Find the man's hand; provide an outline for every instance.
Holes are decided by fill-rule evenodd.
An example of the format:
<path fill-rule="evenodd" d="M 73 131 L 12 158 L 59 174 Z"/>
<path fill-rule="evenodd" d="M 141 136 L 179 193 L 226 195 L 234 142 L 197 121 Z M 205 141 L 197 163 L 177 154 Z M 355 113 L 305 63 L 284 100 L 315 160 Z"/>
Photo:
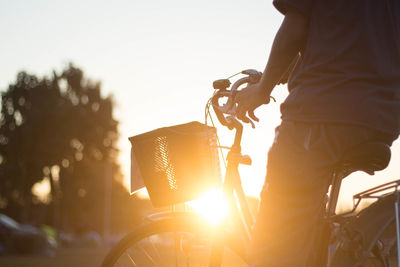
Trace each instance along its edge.
<path fill-rule="evenodd" d="M 266 90 L 262 88 L 260 82 L 255 84 L 250 84 L 245 88 L 237 93 L 236 98 L 235 96 L 235 101 L 238 105 L 236 111 L 236 117 L 246 123 L 251 123 L 254 129 L 254 125 L 251 120 L 251 119 L 258 122 L 259 120 L 254 114 L 254 110 L 263 104 L 268 104 L 270 99 L 270 98 Z"/>

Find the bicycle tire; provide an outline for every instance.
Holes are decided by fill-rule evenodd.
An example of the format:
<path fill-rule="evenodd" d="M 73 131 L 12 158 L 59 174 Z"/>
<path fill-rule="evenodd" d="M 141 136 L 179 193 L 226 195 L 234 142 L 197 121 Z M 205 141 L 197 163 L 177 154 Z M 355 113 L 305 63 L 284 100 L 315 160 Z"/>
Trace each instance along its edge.
<path fill-rule="evenodd" d="M 380 263 L 380 265 L 376 265 L 374 266 L 391 267 L 398 267 L 397 247 L 396 228 L 394 220 L 383 232 L 379 237 L 376 244 L 373 248 L 377 251 L 375 253 L 374 249 L 372 254 L 374 255 L 375 261 Z M 365 267 L 369 266 L 365 264 Z"/>
<path fill-rule="evenodd" d="M 212 235 L 216 234 L 216 230 L 192 218 L 177 217 L 173 217 L 145 223 L 127 235 L 116 244 L 109 252 L 102 263 L 102 267 L 133 266 L 143 267 L 152 266 L 209 266 L 211 251 L 211 245 Z M 231 250 L 225 249 L 223 262 L 222 266 L 247 266 L 243 260 Z M 194 262 L 188 263 L 189 260 Z M 226 243 L 225 246 L 229 247 Z"/>
<path fill-rule="evenodd" d="M 396 227 L 394 221 L 386 227 L 386 228 L 379 236 L 376 241 L 373 247 L 364 258 L 366 259 L 361 263 L 355 261 L 349 260 L 348 265 L 342 265 L 346 267 L 348 266 L 377 267 L 398 267 L 397 249 L 396 234 Z"/>
<path fill-rule="evenodd" d="M 330 266 L 335 267 L 345 267 L 349 266 L 354 267 L 367 267 L 371 266 L 388 267 L 398 267 L 397 260 L 397 249 L 396 232 L 394 208 L 394 204 L 396 197 L 392 194 L 384 197 L 380 199 L 361 211 L 346 227 L 347 231 L 346 237 L 336 251 Z"/>

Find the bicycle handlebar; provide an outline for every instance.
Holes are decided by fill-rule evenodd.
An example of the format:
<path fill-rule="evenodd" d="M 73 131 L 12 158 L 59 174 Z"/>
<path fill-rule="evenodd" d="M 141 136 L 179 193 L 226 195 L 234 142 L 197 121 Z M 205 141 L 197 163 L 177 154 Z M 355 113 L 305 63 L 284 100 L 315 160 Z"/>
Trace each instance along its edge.
<path fill-rule="evenodd" d="M 252 69 L 248 69 L 241 72 L 243 74 L 248 75 L 240 79 L 235 82 L 232 86 L 230 90 L 227 90 L 230 84 L 229 79 L 218 80 L 213 83 L 214 87 L 217 91 L 213 96 L 211 102 L 215 113 L 220 123 L 230 129 L 237 128 L 240 123 L 235 117 L 236 115 L 236 110 L 235 97 L 239 87 L 244 84 L 256 83 L 260 80 L 262 73 Z M 219 104 L 219 100 L 224 97 L 228 98 L 225 104 L 221 105 Z M 227 114 L 228 116 L 223 115 Z"/>

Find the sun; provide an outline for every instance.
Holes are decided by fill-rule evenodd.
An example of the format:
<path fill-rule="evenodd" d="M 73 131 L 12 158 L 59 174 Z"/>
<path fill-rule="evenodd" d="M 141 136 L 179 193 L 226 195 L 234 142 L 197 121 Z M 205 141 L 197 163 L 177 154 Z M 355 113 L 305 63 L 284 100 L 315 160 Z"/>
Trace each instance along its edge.
<path fill-rule="evenodd" d="M 227 200 L 224 196 L 222 190 L 217 188 L 213 188 L 206 191 L 198 198 L 194 200 L 187 203 L 187 205 L 193 209 L 197 213 L 203 217 L 212 225 L 217 225 L 221 222 L 228 217 L 230 208 L 229 202 Z"/>

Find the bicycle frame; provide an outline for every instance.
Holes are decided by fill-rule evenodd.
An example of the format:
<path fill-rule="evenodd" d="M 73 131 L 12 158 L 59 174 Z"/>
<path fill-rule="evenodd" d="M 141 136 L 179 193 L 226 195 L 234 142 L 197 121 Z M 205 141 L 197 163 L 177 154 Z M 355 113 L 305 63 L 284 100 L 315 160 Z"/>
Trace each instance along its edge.
<path fill-rule="evenodd" d="M 233 218 L 232 222 L 234 223 L 233 228 L 240 233 L 240 240 L 245 246 L 241 249 L 246 249 L 249 245 L 251 240 L 252 228 L 254 221 L 247 202 L 241 183 L 240 173 L 238 168 L 240 164 L 248 164 L 250 163 L 245 161 L 247 160 L 241 153 L 241 141 L 243 130 L 243 126 L 235 117 L 229 117 L 230 123 L 235 130 L 235 135 L 234 142 L 227 155 L 227 164 L 224 182 L 223 185 L 223 191 L 224 195 L 229 201 Z M 210 267 L 216 267 L 220 266 L 223 252 L 223 246 L 218 239 L 214 241 L 211 258 Z M 246 251 L 238 252 L 242 257 L 246 257 Z"/>
<path fill-rule="evenodd" d="M 232 214 L 238 219 L 233 221 L 237 225 L 233 226 L 239 230 L 246 247 L 250 244 L 251 240 L 252 228 L 254 224 L 254 219 L 251 213 L 241 184 L 241 180 L 239 170 L 238 171 L 239 164 L 243 163 L 243 156 L 241 153 L 241 141 L 243 129 L 243 125 L 234 117 L 229 117 L 229 122 L 233 127 L 236 130 L 234 142 L 228 153 L 227 158 L 228 162 L 223 186 L 223 190 L 225 195 L 232 204 Z M 330 227 L 330 219 L 336 216 L 335 212 L 342 179 L 340 173 L 333 173 L 330 193 L 329 194 L 324 216 L 322 232 L 319 249 L 320 247 L 319 257 L 317 260 L 321 266 L 326 265 L 327 261 L 327 249 L 329 245 Z M 218 263 L 214 263 L 209 266 L 219 266 Z M 219 253 L 217 248 L 214 249 Z"/>
<path fill-rule="evenodd" d="M 254 219 L 250 211 L 241 183 L 240 173 L 238 168 L 239 164 L 243 164 L 245 160 L 243 155 L 241 153 L 241 141 L 243 130 L 243 126 L 234 116 L 230 116 L 225 119 L 229 120 L 229 124 L 235 131 L 235 135 L 234 142 L 228 153 L 227 158 L 228 163 L 227 165 L 223 188 L 224 195 L 228 198 L 232 208 L 231 212 L 235 219 L 233 222 L 235 223 L 234 227 L 241 235 L 241 241 L 245 243 L 245 248 L 248 248 L 251 242 L 252 228 L 254 224 Z M 342 178 L 343 178 L 339 172 L 334 172 L 332 178 L 331 187 L 326 205 L 323 210 L 325 210 L 321 232 L 320 240 L 318 240 L 320 250 L 317 258 L 318 266 L 326 266 L 328 259 L 328 254 L 329 238 L 331 234 L 331 219 L 337 216 L 335 212 L 339 194 Z M 220 266 L 221 250 L 220 244 L 216 244 L 213 250 L 214 255 L 212 257 L 215 261 L 211 262 L 210 266 Z"/>
<path fill-rule="evenodd" d="M 241 241 L 244 242 L 244 248 L 248 248 L 251 241 L 252 227 L 254 224 L 254 220 L 249 208 L 241 183 L 240 173 L 238 169 L 239 165 L 244 163 L 244 157 L 241 153 L 241 142 L 243 127 L 241 123 L 234 117 L 229 117 L 229 122 L 235 130 L 235 137 L 234 142 L 227 156 L 227 165 L 225 177 L 223 185 L 223 191 L 225 195 L 229 200 L 232 208 L 231 212 L 236 219 L 234 221 L 234 230 L 241 234 Z M 336 214 L 336 208 L 342 180 L 344 175 L 342 174 L 340 168 L 332 174 L 332 180 L 327 201 L 324 205 L 324 213 L 317 247 L 319 248 L 317 253 L 316 266 L 330 266 L 332 255 L 328 255 L 328 249 L 332 232 L 332 225 L 338 218 L 342 218 L 346 215 L 354 212 L 362 198 L 380 198 L 373 195 L 393 187 L 396 198 L 394 205 L 395 216 L 393 215 L 396 227 L 396 238 L 398 245 L 400 238 L 400 220 L 398 215 L 399 209 L 399 194 L 400 180 L 379 186 L 355 195 L 353 198 L 358 200 L 352 211 L 340 214 Z M 223 250 L 220 243 L 217 242 L 213 248 L 210 267 L 220 266 Z M 372 243 L 368 250 L 372 250 Z M 400 256 L 398 256 L 398 261 L 400 264 Z M 400 251 L 400 245 L 397 250 Z"/>

